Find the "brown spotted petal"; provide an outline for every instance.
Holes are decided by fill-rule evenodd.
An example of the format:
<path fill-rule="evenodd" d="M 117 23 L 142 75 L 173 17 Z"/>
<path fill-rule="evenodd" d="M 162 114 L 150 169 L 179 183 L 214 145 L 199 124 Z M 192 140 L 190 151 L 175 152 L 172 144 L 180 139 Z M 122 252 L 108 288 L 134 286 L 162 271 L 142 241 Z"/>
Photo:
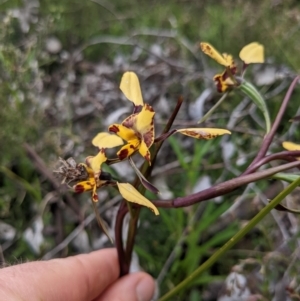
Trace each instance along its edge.
<path fill-rule="evenodd" d="M 131 156 L 134 152 L 138 150 L 140 143 L 141 142 L 137 139 L 129 141 L 129 143 L 124 146 L 118 151 L 117 155 L 121 161 Z"/>
<path fill-rule="evenodd" d="M 153 109 L 150 105 L 146 104 L 145 104 L 143 108 L 139 114 L 138 114 L 135 126 L 135 130 L 140 134 L 148 149 L 149 148 L 150 148 L 154 141 L 154 137 L 155 133 L 154 128 L 154 117 L 155 113 Z"/>
<path fill-rule="evenodd" d="M 184 129 L 180 129 L 176 130 L 176 132 L 198 139 L 206 139 L 204 140 L 212 139 L 218 136 L 226 134 L 231 134 L 231 132 L 225 129 L 213 128 L 188 128 Z"/>
<path fill-rule="evenodd" d="M 215 82 L 218 92 L 222 93 L 228 90 L 229 88 L 234 86 L 234 83 L 230 77 L 228 73 L 228 70 L 225 70 L 224 72 L 220 74 L 216 74 L 213 79 Z M 236 72 L 236 68 L 232 68 L 234 69 L 230 69 L 233 76 Z"/>
<path fill-rule="evenodd" d="M 101 148 L 96 156 L 90 156 L 86 158 L 86 162 L 89 167 L 93 170 L 95 180 L 97 181 L 99 178 L 101 171 L 101 166 L 107 159 L 106 155 L 105 154 L 105 149 L 103 148 Z"/>

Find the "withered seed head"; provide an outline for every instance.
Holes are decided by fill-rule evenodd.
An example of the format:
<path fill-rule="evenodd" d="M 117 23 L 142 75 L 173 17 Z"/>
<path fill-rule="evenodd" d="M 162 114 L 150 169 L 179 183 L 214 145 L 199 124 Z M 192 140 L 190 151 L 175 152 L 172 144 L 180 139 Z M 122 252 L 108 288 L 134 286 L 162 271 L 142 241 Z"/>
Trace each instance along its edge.
<path fill-rule="evenodd" d="M 84 165 L 80 164 L 77 164 L 75 160 L 71 157 L 66 160 L 59 158 L 59 161 L 60 165 L 57 170 L 52 171 L 57 174 L 61 178 L 62 182 L 62 184 L 65 183 L 68 185 L 73 182 L 79 182 L 77 181 L 87 180 L 89 176 L 87 171 Z"/>

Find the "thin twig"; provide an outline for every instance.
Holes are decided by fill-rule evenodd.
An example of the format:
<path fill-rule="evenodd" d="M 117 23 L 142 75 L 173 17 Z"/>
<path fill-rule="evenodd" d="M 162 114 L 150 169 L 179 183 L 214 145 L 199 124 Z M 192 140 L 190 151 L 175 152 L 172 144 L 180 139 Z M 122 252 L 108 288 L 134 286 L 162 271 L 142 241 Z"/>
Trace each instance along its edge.
<path fill-rule="evenodd" d="M 93 212 L 83 220 L 83 222 L 76 227 L 62 242 L 50 251 L 45 254 L 42 258 L 42 260 L 48 260 L 54 257 L 59 252 L 68 246 L 71 242 L 73 240 L 79 235 L 81 231 L 95 219 L 95 213 Z M 118 195 L 112 199 L 103 206 L 99 211 L 100 214 L 104 213 L 108 209 L 113 206 L 120 200 L 120 196 Z"/>

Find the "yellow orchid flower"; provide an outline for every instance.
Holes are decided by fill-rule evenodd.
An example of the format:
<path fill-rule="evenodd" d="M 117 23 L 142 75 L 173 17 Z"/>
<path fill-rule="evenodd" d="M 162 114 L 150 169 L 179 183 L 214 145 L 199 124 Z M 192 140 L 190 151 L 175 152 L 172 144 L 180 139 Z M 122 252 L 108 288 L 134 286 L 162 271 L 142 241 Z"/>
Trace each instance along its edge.
<path fill-rule="evenodd" d="M 88 179 L 79 182 L 73 186 L 73 188 L 74 192 L 79 193 L 85 192 L 88 191 L 92 191 L 92 200 L 93 202 L 97 202 L 98 200 L 98 196 L 96 190 L 101 186 L 99 182 L 96 181 L 93 170 L 90 168 L 85 164 L 81 163 L 80 165 L 84 166 L 86 170 L 88 173 Z"/>
<path fill-rule="evenodd" d="M 88 179 L 79 182 L 75 185 L 73 187 L 74 192 L 79 193 L 90 191 L 92 191 L 92 202 L 98 202 L 98 198 L 96 190 L 101 187 L 109 185 L 117 185 L 120 193 L 123 197 L 125 199 L 129 202 L 135 203 L 149 208 L 156 214 L 154 215 L 159 215 L 158 209 L 153 205 L 151 201 L 150 201 L 138 192 L 131 184 L 127 183 L 121 183 L 113 181 L 107 173 L 102 173 L 98 180 L 93 170 L 93 169 L 85 164 L 81 163 L 80 165 L 85 167 L 88 174 Z M 95 157 L 89 157 L 92 158 L 97 158 Z"/>
<path fill-rule="evenodd" d="M 137 151 L 150 163 L 150 153 L 149 149 L 152 145 L 154 141 L 154 125 L 153 121 L 155 113 L 153 109 L 149 104 L 145 104 L 140 112 L 133 114 L 128 117 L 120 124 L 114 124 L 109 127 L 109 131 L 114 133 L 127 142 L 127 144 L 120 149 L 117 154 L 120 160 L 130 157 L 133 153 Z"/>
<path fill-rule="evenodd" d="M 225 71 L 223 73 L 215 75 L 214 78 L 217 88 L 218 92 L 223 92 L 227 91 L 231 87 L 238 83 L 236 82 L 234 77 L 237 72 L 237 69 L 232 56 L 226 53 L 220 54 L 213 46 L 208 43 L 200 43 L 200 47 L 202 51 L 213 59 L 220 64 L 226 67 Z M 239 57 L 245 63 L 244 67 L 252 63 L 264 63 L 264 47 L 260 44 L 256 42 L 252 42 L 244 47 L 240 52 Z"/>
<path fill-rule="evenodd" d="M 108 181 L 105 179 L 101 179 L 101 166 L 107 159 L 104 148 L 101 148 L 97 155 L 95 156 L 90 156 L 86 158 L 86 164 L 81 163 L 80 165 L 85 167 L 86 170 L 88 174 L 88 179 L 78 182 L 75 186 L 74 184 L 73 188 L 76 193 L 81 193 L 87 191 L 92 191 L 92 198 L 93 202 L 97 202 L 98 200 L 98 196 L 96 190 L 102 186 L 107 185 Z"/>
<path fill-rule="evenodd" d="M 112 180 L 110 174 L 101 171 L 101 165 L 108 159 L 105 155 L 105 149 L 101 148 L 99 152 L 96 156 L 90 156 L 86 158 L 86 164 L 81 163 L 78 165 L 84 167 L 88 175 L 88 178 L 78 182 L 73 187 L 74 192 L 79 193 L 90 191 L 92 192 L 92 201 L 97 221 L 99 226 L 110 240 L 112 243 L 113 241 L 111 237 L 110 238 L 109 232 L 105 223 L 99 214 L 97 208 L 95 204 L 98 202 L 98 198 L 97 189 L 104 186 L 111 185 L 117 185 L 118 188 L 123 198 L 129 202 L 135 203 L 149 208 L 153 211 L 155 215 L 159 215 L 158 209 L 147 199 L 136 190 L 131 184 L 127 183 L 119 183 Z"/>
<path fill-rule="evenodd" d="M 150 153 L 149 149 L 152 145 L 154 141 L 154 126 L 153 121 L 155 113 L 152 107 L 148 104 L 144 104 L 141 91 L 139 80 L 137 76 L 134 72 L 125 72 L 121 79 L 120 88 L 124 95 L 135 105 L 134 113 L 128 117 L 120 124 L 114 124 L 109 127 L 109 131 L 117 135 L 113 135 L 106 133 L 100 133 L 93 139 L 92 143 L 99 148 L 103 146 L 107 148 L 118 146 L 124 144 L 123 140 L 127 142 L 127 144 L 121 148 L 117 154 L 120 160 L 128 158 L 137 151 L 150 163 Z"/>

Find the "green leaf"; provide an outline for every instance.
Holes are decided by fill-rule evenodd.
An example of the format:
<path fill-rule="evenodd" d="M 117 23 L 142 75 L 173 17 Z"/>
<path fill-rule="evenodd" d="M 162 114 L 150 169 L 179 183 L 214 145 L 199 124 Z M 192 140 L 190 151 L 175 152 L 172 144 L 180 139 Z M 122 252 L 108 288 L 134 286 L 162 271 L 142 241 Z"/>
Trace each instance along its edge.
<path fill-rule="evenodd" d="M 265 101 L 262 96 L 256 88 L 250 83 L 244 80 L 243 81 L 239 87 L 240 90 L 253 101 L 262 112 L 265 119 L 266 127 L 266 133 L 268 133 L 270 131 L 271 127 L 271 123 L 268 109 L 266 105 Z"/>
<path fill-rule="evenodd" d="M 273 175 L 272 178 L 285 181 L 291 183 L 296 180 L 300 177 L 300 175 L 295 174 L 283 173 L 277 173 Z"/>

